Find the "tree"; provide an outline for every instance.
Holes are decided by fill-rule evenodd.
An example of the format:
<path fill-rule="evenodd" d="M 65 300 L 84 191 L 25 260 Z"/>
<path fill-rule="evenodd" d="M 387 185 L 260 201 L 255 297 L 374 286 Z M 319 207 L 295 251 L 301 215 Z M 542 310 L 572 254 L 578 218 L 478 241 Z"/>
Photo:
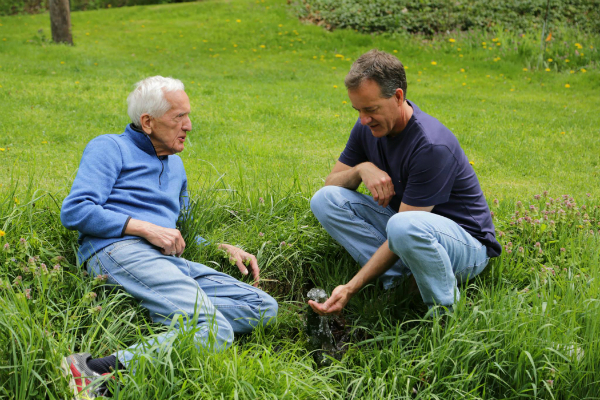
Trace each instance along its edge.
<path fill-rule="evenodd" d="M 70 9 L 69 0 L 49 0 L 49 9 L 51 24 L 52 40 L 57 43 L 66 43 L 71 45 L 73 44 L 71 32 Z"/>

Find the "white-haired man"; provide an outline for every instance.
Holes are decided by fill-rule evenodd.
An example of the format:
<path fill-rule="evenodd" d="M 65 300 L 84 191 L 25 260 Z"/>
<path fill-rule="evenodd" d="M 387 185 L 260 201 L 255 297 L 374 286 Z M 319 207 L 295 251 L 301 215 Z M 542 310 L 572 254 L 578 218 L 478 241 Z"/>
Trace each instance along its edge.
<path fill-rule="evenodd" d="M 175 154 L 184 150 L 187 135 L 192 129 L 190 118 L 190 103 L 181 80 L 156 76 L 141 80 L 128 98 L 128 113 L 132 121 L 121 135 L 103 135 L 95 138 L 86 146 L 72 189 L 62 205 L 61 219 L 66 228 L 79 230 L 78 264 L 85 265 L 91 276 L 107 276 L 107 283 L 121 287 L 139 301 L 148 310 L 153 321 L 169 325 L 176 316 L 183 315 L 189 328 L 196 330 L 195 337 L 199 346 L 222 349 L 231 344 L 235 333 L 249 332 L 259 323 L 265 324 L 277 315 L 277 302 L 263 291 L 203 265 L 182 258 L 186 244 L 176 224 L 181 214 L 185 213 L 188 203 L 186 175 L 181 158 Z M 94 397 L 104 390 L 101 377 L 114 369 L 127 368 L 135 354 L 143 351 L 148 343 L 142 343 L 107 357 L 94 359 L 87 353 L 74 354 L 64 358 L 62 366 L 68 376 L 75 394 Z M 219 244 L 235 261 L 242 274 L 247 275 L 249 266 L 257 286 L 259 278 L 259 269 L 255 256 L 229 244 Z M 174 330 L 154 338 L 149 344 L 162 343 L 178 331 Z"/>

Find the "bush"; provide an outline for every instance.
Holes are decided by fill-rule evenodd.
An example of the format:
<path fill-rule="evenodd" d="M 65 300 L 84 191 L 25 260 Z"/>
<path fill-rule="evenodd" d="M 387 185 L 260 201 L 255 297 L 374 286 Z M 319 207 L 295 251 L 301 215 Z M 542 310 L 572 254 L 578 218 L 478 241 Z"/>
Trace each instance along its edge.
<path fill-rule="evenodd" d="M 195 0 L 70 0 L 71 11 L 81 11 L 105 8 L 129 6 L 141 5 L 160 4 L 175 3 L 190 2 Z M 42 12 L 48 10 L 48 0 L 0 0 L 0 15 L 10 15 L 24 13 L 30 13 L 30 14 Z"/>
<path fill-rule="evenodd" d="M 548 20 L 551 24 L 567 24 L 588 32 L 600 32 L 600 0 L 569 0 L 557 1 L 537 0 L 518 0 L 509 2 L 502 0 L 422 0 L 417 2 L 405 0 L 298 0 L 294 5 L 300 18 L 324 26 L 329 29 L 340 28 L 349 28 L 365 32 L 397 32 L 420 33 L 431 35 L 436 33 L 457 30 L 464 31 L 474 28 L 489 29 L 499 25 L 512 30 L 521 32 L 542 28 L 546 16 L 546 11 L 549 3 Z"/>

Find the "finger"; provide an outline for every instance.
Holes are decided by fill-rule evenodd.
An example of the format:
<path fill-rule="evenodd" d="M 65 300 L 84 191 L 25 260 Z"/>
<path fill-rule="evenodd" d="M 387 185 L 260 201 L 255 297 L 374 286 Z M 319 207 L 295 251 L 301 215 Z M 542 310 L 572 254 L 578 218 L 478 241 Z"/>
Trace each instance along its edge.
<path fill-rule="evenodd" d="M 314 312 L 320 315 L 325 315 L 324 311 L 321 309 L 322 305 L 312 300 L 309 300 L 308 303 Z"/>
<path fill-rule="evenodd" d="M 236 255 L 235 258 L 235 262 L 238 268 L 243 275 L 248 275 L 248 270 L 242 261 L 241 257 L 238 255 Z"/>
<path fill-rule="evenodd" d="M 257 286 L 259 281 L 259 278 L 260 270 L 258 266 L 257 260 L 255 256 L 250 254 L 248 257 L 250 260 L 250 269 L 251 267 L 253 278 L 254 276 L 255 284 L 253 285 Z"/>
<path fill-rule="evenodd" d="M 378 195 L 378 204 L 381 205 L 383 204 L 385 198 L 384 189 L 383 187 L 379 186 L 377 187 Z"/>

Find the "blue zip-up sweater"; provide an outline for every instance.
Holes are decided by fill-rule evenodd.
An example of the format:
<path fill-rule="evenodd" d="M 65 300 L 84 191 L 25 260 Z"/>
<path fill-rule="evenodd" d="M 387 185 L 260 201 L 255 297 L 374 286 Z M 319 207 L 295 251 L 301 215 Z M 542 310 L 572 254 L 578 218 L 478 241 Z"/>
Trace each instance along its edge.
<path fill-rule="evenodd" d="M 77 174 L 70 192 L 62 204 L 61 221 L 66 228 L 79 230 L 77 262 L 81 264 L 96 252 L 115 242 L 137 237 L 123 235 L 130 218 L 146 221 L 165 228 L 174 228 L 181 212 L 187 208 L 188 202 L 186 173 L 181 159 L 178 155 L 158 156 L 149 137 L 144 133 L 134 130 L 129 124 L 122 135 L 111 134 L 103 135 L 91 140 L 84 151 Z"/>

